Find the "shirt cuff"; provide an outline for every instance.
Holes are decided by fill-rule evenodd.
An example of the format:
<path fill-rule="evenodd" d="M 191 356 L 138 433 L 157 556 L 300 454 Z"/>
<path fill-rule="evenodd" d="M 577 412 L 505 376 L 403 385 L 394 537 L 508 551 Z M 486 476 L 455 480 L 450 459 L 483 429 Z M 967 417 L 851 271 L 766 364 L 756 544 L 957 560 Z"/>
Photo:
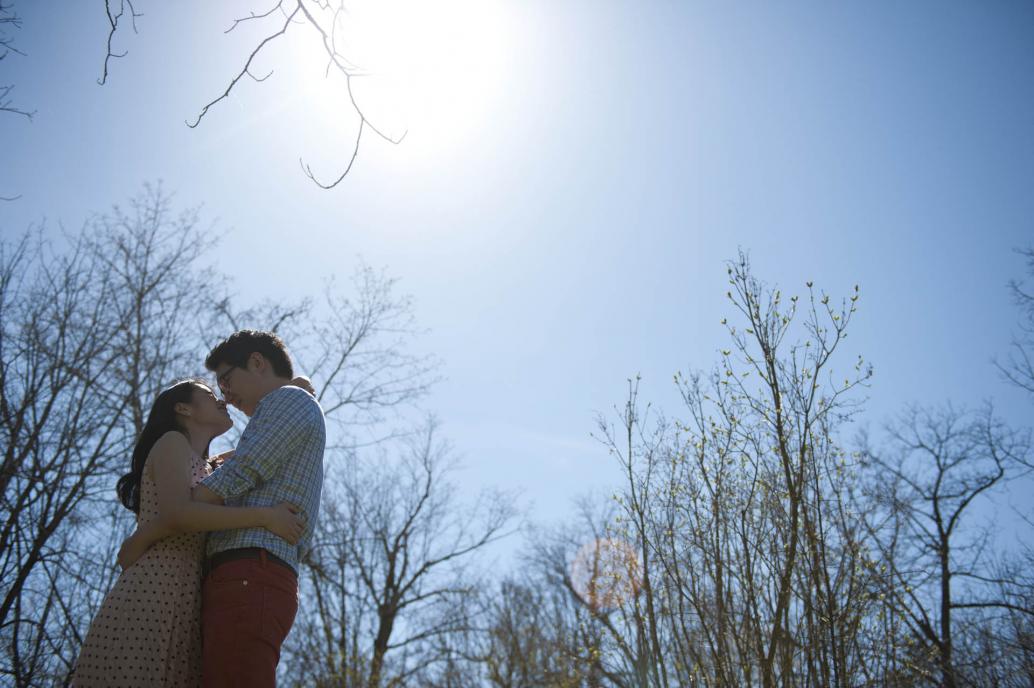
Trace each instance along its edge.
<path fill-rule="evenodd" d="M 218 469 L 202 481 L 203 485 L 217 494 L 224 499 L 235 497 L 245 493 L 253 488 L 252 483 L 241 476 L 234 470 L 235 466 L 227 464 Z"/>

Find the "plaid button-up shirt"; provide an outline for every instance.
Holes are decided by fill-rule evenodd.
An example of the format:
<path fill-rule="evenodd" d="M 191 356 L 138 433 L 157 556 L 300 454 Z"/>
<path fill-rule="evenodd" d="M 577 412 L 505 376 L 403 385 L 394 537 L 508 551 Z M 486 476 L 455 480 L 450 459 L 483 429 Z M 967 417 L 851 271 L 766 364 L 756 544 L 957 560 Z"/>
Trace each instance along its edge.
<path fill-rule="evenodd" d="M 263 528 L 250 528 L 210 532 L 207 542 L 207 556 L 231 549 L 253 547 L 263 548 L 291 564 L 297 572 L 301 554 L 307 550 L 318 518 L 323 479 L 323 457 L 325 446 L 325 419 L 319 403 L 304 390 L 289 385 L 270 392 L 260 400 L 240 439 L 234 456 L 203 481 L 204 485 L 222 497 L 227 506 L 271 506 L 288 501 L 299 507 L 306 522 L 304 533 L 295 547 Z"/>

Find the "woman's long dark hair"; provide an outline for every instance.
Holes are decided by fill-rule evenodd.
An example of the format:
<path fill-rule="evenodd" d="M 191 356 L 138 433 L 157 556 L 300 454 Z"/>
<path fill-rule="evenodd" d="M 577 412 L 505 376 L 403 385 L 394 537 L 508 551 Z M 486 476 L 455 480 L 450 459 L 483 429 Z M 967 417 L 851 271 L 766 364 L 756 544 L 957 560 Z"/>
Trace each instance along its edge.
<path fill-rule="evenodd" d="M 122 476 L 117 482 L 116 489 L 120 500 L 125 507 L 135 513 L 139 513 L 140 499 L 140 485 L 146 460 L 155 443 L 168 431 L 177 431 L 187 435 L 185 430 L 180 424 L 175 413 L 175 405 L 179 403 L 190 403 L 196 387 L 207 384 L 198 379 L 187 379 L 175 383 L 161 392 L 154 402 L 133 450 L 130 472 Z"/>

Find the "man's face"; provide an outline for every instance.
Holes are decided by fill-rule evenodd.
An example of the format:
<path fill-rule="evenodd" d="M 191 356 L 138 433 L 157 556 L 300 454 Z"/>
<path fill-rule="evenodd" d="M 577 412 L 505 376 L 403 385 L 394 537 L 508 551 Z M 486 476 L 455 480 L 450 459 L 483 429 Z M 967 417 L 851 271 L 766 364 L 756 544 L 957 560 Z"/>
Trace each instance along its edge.
<path fill-rule="evenodd" d="M 260 375 L 254 370 L 253 359 L 257 355 L 253 353 L 243 367 L 238 367 L 225 363 L 220 364 L 215 371 L 218 386 L 222 393 L 227 403 L 237 408 L 250 417 L 253 413 L 260 398 L 259 389 Z"/>

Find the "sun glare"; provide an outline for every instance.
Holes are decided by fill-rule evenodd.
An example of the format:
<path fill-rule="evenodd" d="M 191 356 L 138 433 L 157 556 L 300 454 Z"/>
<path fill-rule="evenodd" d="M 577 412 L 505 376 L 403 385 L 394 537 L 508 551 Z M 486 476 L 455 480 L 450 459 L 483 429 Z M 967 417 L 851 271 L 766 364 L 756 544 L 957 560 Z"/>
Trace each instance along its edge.
<path fill-rule="evenodd" d="M 327 30 L 332 24 L 335 47 L 356 76 L 351 80 L 354 97 L 371 125 L 390 139 L 405 138 L 409 153 L 422 156 L 438 152 L 442 146 L 459 146 L 465 137 L 486 124 L 504 82 L 507 52 L 504 13 L 499 0 L 446 0 L 434 3 L 411 0 L 364 0 L 347 4 L 346 12 L 325 15 Z M 313 74 L 305 90 L 321 101 L 321 107 L 351 113 L 347 95 L 339 88 L 330 88 L 323 77 L 327 62 L 327 52 L 311 50 L 312 41 L 306 41 L 306 72 Z"/>

